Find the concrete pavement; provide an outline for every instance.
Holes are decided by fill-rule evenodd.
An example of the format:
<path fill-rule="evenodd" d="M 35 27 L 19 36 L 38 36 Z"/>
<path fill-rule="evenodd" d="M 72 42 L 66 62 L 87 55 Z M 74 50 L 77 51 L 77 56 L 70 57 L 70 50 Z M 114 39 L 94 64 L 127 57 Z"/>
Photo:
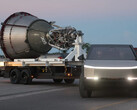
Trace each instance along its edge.
<path fill-rule="evenodd" d="M 75 81 L 75 84 L 69 85 L 63 84 L 65 83 L 59 84 L 55 84 L 50 80 L 35 80 L 34 79 L 33 84 L 29 85 L 17 84 L 10 84 L 9 79 L 6 79 L 0 78 L 0 110 L 137 110 L 137 100 L 134 96 L 134 92 L 129 93 L 129 92 L 119 90 L 115 91 L 97 91 L 93 92 L 93 94 L 92 98 L 90 98 L 82 99 L 79 95 L 78 85 L 78 81 Z"/>

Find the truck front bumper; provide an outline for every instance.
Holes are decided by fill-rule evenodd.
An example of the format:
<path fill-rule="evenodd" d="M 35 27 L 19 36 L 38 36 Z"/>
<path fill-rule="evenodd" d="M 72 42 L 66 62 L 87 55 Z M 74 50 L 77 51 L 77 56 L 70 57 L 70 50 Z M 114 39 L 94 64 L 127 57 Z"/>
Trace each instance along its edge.
<path fill-rule="evenodd" d="M 96 80 L 90 79 L 88 79 L 84 78 L 84 83 L 86 88 L 89 89 L 94 90 L 103 89 L 101 90 L 110 89 L 123 89 L 128 90 L 126 89 L 133 90 L 137 90 L 137 80 L 134 80 L 130 81 L 132 80 L 122 79 L 106 79 L 104 78 Z"/>

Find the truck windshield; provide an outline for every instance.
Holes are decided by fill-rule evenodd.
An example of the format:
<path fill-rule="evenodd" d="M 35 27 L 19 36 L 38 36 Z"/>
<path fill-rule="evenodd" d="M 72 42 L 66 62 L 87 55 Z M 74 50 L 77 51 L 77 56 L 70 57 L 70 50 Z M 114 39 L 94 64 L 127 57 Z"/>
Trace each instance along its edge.
<path fill-rule="evenodd" d="M 125 46 L 119 45 L 121 46 L 113 45 L 109 46 L 111 45 L 93 45 L 95 46 L 91 46 L 91 47 L 88 54 L 87 59 L 90 60 L 135 60 L 136 58 L 131 48 L 129 47 L 131 46 Z"/>

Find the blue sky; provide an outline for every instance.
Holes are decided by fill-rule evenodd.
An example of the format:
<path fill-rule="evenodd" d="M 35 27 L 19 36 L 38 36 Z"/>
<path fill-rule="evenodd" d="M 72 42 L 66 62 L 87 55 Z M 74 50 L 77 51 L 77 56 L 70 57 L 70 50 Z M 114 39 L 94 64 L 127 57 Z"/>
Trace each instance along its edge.
<path fill-rule="evenodd" d="M 0 8 L 0 22 L 2 22 L 11 14 L 15 12 L 21 11 L 25 11 L 34 15 L 40 18 L 50 21 L 56 21 L 56 24 L 58 24 L 62 26 L 71 26 L 76 28 L 84 33 L 84 42 L 87 42 L 93 44 L 131 44 L 135 47 L 137 47 L 137 0 L 66 0 L 34 0 L 0 0 L 1 5 Z"/>

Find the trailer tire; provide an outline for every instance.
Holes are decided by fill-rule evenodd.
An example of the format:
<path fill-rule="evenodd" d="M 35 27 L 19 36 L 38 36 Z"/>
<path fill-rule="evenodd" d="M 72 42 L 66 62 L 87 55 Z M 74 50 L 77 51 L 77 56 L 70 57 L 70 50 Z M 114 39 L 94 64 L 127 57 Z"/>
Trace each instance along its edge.
<path fill-rule="evenodd" d="M 84 80 L 81 76 L 80 78 L 79 84 L 79 88 L 80 96 L 83 98 L 90 98 L 91 96 L 92 91 L 87 90 L 84 83 Z"/>
<path fill-rule="evenodd" d="M 60 83 L 64 80 L 62 79 L 54 79 L 52 80 L 56 83 Z"/>
<path fill-rule="evenodd" d="M 25 69 L 21 71 L 21 82 L 24 84 L 31 84 L 32 83 L 31 72 L 29 69 Z"/>
<path fill-rule="evenodd" d="M 0 71 L 0 77 L 3 77 L 4 75 L 4 71 Z"/>
<path fill-rule="evenodd" d="M 14 69 L 10 71 L 10 81 L 12 84 L 16 84 L 20 83 L 21 75 L 21 73 L 19 69 Z"/>
<path fill-rule="evenodd" d="M 65 83 L 70 84 L 74 83 L 75 79 L 64 79 Z"/>

